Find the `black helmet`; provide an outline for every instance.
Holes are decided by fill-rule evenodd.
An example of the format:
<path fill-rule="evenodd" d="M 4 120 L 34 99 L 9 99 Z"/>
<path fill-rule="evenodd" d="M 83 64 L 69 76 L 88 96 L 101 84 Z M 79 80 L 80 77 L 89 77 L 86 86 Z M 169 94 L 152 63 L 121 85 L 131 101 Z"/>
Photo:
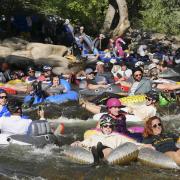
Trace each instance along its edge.
<path fill-rule="evenodd" d="M 159 101 L 159 96 L 158 92 L 154 91 L 148 91 L 150 92 L 146 93 L 147 98 L 151 98 L 152 100 Z"/>
<path fill-rule="evenodd" d="M 107 114 L 105 114 L 101 116 L 100 121 L 101 119 L 100 123 L 100 127 L 103 127 L 105 125 L 113 125 L 114 127 L 114 122 L 113 118 L 109 115 Z"/>
<path fill-rule="evenodd" d="M 22 113 L 22 108 L 20 104 L 14 103 L 16 104 L 9 105 L 8 108 L 11 114 L 12 113 L 16 113 L 17 112 Z"/>

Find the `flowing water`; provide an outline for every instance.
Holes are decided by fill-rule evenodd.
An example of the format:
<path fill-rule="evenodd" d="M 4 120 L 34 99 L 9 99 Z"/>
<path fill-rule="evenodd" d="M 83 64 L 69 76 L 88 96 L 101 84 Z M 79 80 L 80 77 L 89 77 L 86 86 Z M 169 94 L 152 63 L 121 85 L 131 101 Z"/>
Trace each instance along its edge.
<path fill-rule="evenodd" d="M 167 170 L 147 167 L 142 165 L 138 162 L 134 162 L 126 166 L 122 166 L 116 165 L 110 166 L 105 164 L 101 164 L 97 166 L 89 165 L 82 165 L 72 162 L 61 154 L 62 148 L 54 145 L 48 146 L 42 149 L 38 149 L 33 147 L 25 147 L 14 145 L 9 146 L 0 148 L 0 179 L 31 179 L 38 180 L 45 179 L 56 180 L 60 179 L 65 180 L 95 180 L 93 179 L 102 180 L 132 180 L 136 179 L 141 180 L 147 179 L 146 180 L 157 180 L 161 179 L 166 180 L 176 180 L 180 179 L 180 171 L 174 170 Z M 61 118 L 55 121 L 51 121 L 52 124 L 57 124 L 62 121 L 66 121 L 65 126 L 65 133 L 63 139 L 62 145 L 69 144 L 76 140 L 82 140 L 83 136 L 83 133 L 85 130 L 95 126 L 95 122 L 89 121 L 81 121 L 73 119 L 72 120 L 68 119 Z M 178 132 L 180 131 L 180 125 L 179 116 L 170 116 L 164 118 L 166 126 L 170 130 Z"/>

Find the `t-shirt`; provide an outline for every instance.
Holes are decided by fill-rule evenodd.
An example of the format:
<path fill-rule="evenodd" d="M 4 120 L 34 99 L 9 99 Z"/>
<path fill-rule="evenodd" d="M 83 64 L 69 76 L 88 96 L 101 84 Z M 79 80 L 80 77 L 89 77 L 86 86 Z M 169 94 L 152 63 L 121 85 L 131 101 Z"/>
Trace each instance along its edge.
<path fill-rule="evenodd" d="M 1 117 L 0 120 L 0 125 L 1 133 L 8 134 L 27 134 L 28 128 L 30 124 L 33 121 L 30 119 L 25 119 L 19 116 L 12 115 L 9 117 Z"/>
<path fill-rule="evenodd" d="M 151 144 L 155 147 L 157 151 L 159 151 L 163 153 L 170 151 L 176 151 L 179 149 L 176 147 L 176 143 L 179 137 L 173 134 L 161 134 L 159 135 L 153 135 L 149 137 L 145 138 L 144 137 L 143 143 L 147 144 Z"/>

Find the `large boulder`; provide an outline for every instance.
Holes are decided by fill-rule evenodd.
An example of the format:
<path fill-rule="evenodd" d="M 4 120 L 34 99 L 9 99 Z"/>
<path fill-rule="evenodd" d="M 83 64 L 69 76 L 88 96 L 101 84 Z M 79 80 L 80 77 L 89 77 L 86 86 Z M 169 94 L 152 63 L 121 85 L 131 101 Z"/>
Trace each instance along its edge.
<path fill-rule="evenodd" d="M 46 44 L 38 43 L 29 43 L 27 47 L 28 48 L 26 49 L 31 51 L 31 54 L 34 60 L 35 59 L 46 58 L 51 55 L 63 56 L 67 51 L 68 50 L 67 47 L 59 45 Z"/>
<path fill-rule="evenodd" d="M 0 46 L 0 57 L 3 57 L 4 58 L 10 55 L 14 50 L 12 48 Z"/>
<path fill-rule="evenodd" d="M 52 72 L 56 75 L 67 74 L 71 73 L 71 70 L 69 68 L 59 67 L 54 67 L 52 70 Z"/>
<path fill-rule="evenodd" d="M 32 59 L 31 52 L 32 51 L 24 50 L 18 50 L 20 51 L 16 51 L 12 53 L 11 54 L 11 55 L 16 56 L 18 56 L 27 58 Z"/>
<path fill-rule="evenodd" d="M 10 55 L 5 58 L 5 62 L 9 63 L 11 65 L 15 68 L 22 69 L 27 68 L 27 66 L 31 66 L 34 65 L 34 61 L 30 58 L 24 57 L 22 56 Z"/>
<path fill-rule="evenodd" d="M 35 64 L 40 65 L 44 64 L 48 64 L 52 66 L 57 66 L 61 67 L 68 68 L 69 62 L 65 57 L 63 57 L 55 55 L 51 55 L 45 58 L 34 59 Z"/>
<path fill-rule="evenodd" d="M 12 38 L 4 39 L 2 43 L 2 47 L 3 46 L 11 48 L 15 50 L 20 50 L 25 49 L 27 45 L 29 42 L 19 38 L 13 37 Z"/>

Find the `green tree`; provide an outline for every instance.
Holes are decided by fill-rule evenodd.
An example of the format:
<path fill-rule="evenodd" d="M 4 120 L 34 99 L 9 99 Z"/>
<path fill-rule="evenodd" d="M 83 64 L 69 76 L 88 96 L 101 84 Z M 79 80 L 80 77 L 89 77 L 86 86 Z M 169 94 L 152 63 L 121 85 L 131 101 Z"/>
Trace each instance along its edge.
<path fill-rule="evenodd" d="M 147 30 L 151 30 L 153 31 L 160 32 L 168 34 L 179 34 L 180 32 L 180 14 L 178 14 L 179 10 L 178 1 L 176 0 L 170 0 L 172 1 L 166 0 L 154 0 L 150 1 L 146 0 L 142 0 L 142 2 L 140 10 L 142 17 L 139 21 L 143 28 Z"/>

